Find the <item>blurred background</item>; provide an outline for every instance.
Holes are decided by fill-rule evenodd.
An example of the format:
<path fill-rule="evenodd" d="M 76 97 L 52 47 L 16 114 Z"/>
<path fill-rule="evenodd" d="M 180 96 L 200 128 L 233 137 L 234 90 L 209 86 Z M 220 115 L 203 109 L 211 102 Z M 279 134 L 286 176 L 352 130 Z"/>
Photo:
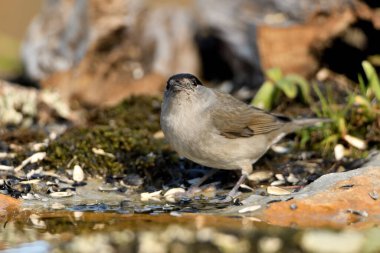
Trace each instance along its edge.
<path fill-rule="evenodd" d="M 361 65 L 363 60 L 369 60 L 378 70 L 379 62 L 379 3 L 369 0 L 341 0 L 337 1 L 311 0 L 301 2 L 289 0 L 283 1 L 276 0 L 266 1 L 259 0 L 219 1 L 214 0 L 196 1 L 187 0 L 177 1 L 97 0 L 93 1 L 79 0 L 73 1 L 69 0 L 47 1 L 38 0 L 18 1 L 1 1 L 0 6 L 1 21 L 0 28 L 0 78 L 31 86 L 56 89 L 69 100 L 75 100 L 85 104 L 112 105 L 133 94 L 144 94 L 157 95 L 161 93 L 166 80 L 170 75 L 180 72 L 189 72 L 199 76 L 210 85 L 218 87 L 243 99 L 251 99 L 266 78 L 268 69 L 278 68 L 285 74 L 293 73 L 307 79 L 327 78 L 325 69 L 343 76 L 356 83 L 358 74 L 363 72 Z"/>

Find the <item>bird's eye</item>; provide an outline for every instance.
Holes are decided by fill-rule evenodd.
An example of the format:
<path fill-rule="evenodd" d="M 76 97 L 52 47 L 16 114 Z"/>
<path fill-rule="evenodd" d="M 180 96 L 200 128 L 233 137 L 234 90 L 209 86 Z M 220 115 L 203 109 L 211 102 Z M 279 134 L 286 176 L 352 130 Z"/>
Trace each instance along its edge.
<path fill-rule="evenodd" d="M 195 86 L 201 85 L 200 81 L 198 79 L 194 78 L 192 80 L 192 85 Z"/>

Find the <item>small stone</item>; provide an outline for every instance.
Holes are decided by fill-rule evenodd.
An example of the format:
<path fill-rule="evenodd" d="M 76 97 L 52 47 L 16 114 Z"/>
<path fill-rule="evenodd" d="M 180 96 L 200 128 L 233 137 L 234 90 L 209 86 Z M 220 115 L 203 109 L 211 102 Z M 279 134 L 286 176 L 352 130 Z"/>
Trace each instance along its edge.
<path fill-rule="evenodd" d="M 82 182 L 84 179 L 84 172 L 80 165 L 75 165 L 73 169 L 73 180 L 76 182 Z"/>
<path fill-rule="evenodd" d="M 273 186 L 268 186 L 267 188 L 267 192 L 268 194 L 278 196 L 283 195 L 287 195 L 291 194 L 291 192 L 285 189 L 279 187 Z"/>
<path fill-rule="evenodd" d="M 291 210 L 295 210 L 299 207 L 294 203 L 293 202 L 290 206 L 290 207 Z"/>
<path fill-rule="evenodd" d="M 70 197 L 74 195 L 75 193 L 71 191 L 66 191 L 68 192 L 64 191 L 66 192 L 53 192 L 49 194 L 52 198 L 61 198 Z"/>
<path fill-rule="evenodd" d="M 254 172 L 248 176 L 248 178 L 250 181 L 259 182 L 263 182 L 268 180 L 273 176 L 273 172 L 269 171 L 256 171 L 258 172 Z"/>
<path fill-rule="evenodd" d="M 260 209 L 262 206 L 260 205 L 254 205 L 252 206 L 246 207 L 239 210 L 238 212 L 241 213 L 253 212 Z"/>

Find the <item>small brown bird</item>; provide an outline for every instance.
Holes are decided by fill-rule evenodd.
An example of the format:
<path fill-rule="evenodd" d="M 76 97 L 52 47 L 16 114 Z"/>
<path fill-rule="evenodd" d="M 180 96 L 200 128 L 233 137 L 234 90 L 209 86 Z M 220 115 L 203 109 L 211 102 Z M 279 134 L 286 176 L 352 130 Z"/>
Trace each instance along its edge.
<path fill-rule="evenodd" d="M 292 120 L 284 116 L 274 115 L 249 105 L 236 99 L 230 95 L 204 86 L 196 77 L 190 74 L 178 74 L 169 78 L 164 95 L 161 114 L 161 126 L 166 138 L 174 149 L 181 155 L 199 164 L 217 169 L 234 170 L 241 170 L 242 175 L 228 196 L 233 197 L 242 183 L 252 171 L 252 164 L 265 154 L 268 149 L 287 134 L 303 127 L 326 121 L 322 119 L 302 119 Z"/>

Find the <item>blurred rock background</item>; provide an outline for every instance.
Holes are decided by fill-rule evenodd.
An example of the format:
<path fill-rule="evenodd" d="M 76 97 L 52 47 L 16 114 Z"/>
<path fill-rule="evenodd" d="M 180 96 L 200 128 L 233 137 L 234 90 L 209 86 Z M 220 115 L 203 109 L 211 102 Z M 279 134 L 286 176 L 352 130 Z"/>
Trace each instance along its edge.
<path fill-rule="evenodd" d="M 370 0 L 308 1 L 281 0 L 262 1 L 244 0 L 234 1 L 198 0 L 164 1 L 142 0 L 60 0 L 30 1 L 26 3 L 19 1 L 1 1 L 0 50 L 0 73 L 2 77 L 37 86 L 57 90 L 65 99 L 91 105 L 112 105 L 131 95 L 142 94 L 156 95 L 161 94 L 166 80 L 170 75 L 180 72 L 189 72 L 199 76 L 210 85 L 217 86 L 243 99 L 250 99 L 265 79 L 266 70 L 278 66 L 285 74 L 294 73 L 312 79 L 322 66 L 355 80 L 361 69 L 361 62 L 370 56 L 379 54 L 379 3 Z M 21 49 L 21 60 L 17 57 Z"/>

